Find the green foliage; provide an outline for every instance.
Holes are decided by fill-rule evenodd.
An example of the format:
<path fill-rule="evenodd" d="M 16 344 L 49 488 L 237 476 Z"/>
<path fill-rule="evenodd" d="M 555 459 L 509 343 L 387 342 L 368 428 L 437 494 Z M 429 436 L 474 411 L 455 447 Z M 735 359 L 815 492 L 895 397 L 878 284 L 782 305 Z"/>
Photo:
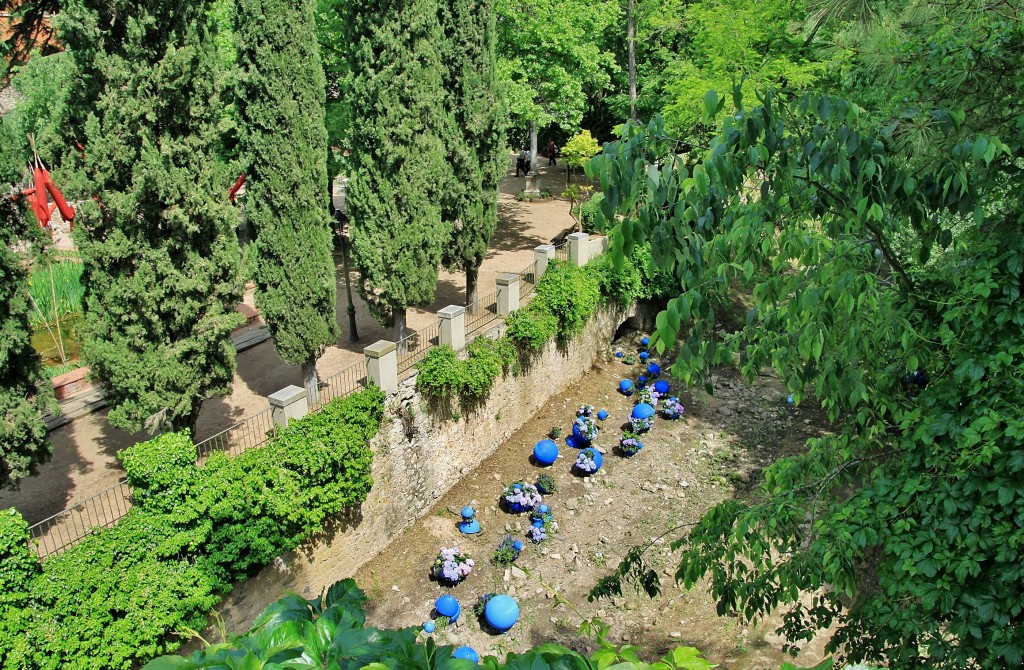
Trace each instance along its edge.
<path fill-rule="evenodd" d="M 506 319 L 506 337 L 527 353 L 534 353 L 540 351 L 546 343 L 558 334 L 558 317 L 532 302 L 528 306 L 512 312 Z"/>
<path fill-rule="evenodd" d="M 196 462 L 196 449 L 186 430 L 180 433 L 168 433 L 138 444 L 118 452 L 128 483 L 133 488 L 133 497 L 137 503 L 153 509 L 160 504 L 148 499 L 181 488 L 183 478 L 193 470 Z"/>
<path fill-rule="evenodd" d="M 418 372 L 416 384 L 417 390 L 425 395 L 436 398 L 455 397 L 462 404 L 471 404 L 486 398 L 498 376 L 517 368 L 518 360 L 515 348 L 509 340 L 502 338 L 497 340 L 485 337 L 478 337 L 468 344 L 466 359 L 460 359 L 457 353 L 448 344 L 433 348 L 417 365 Z"/>
<path fill-rule="evenodd" d="M 81 281 L 83 270 L 82 263 L 65 261 L 52 263 L 34 269 L 29 277 L 29 290 L 33 305 L 30 315 L 30 322 L 33 328 L 38 328 L 46 324 L 53 325 L 57 320 L 81 313 L 84 291 Z"/>
<path fill-rule="evenodd" d="M 53 406 L 52 389 L 41 372 L 39 356 L 31 346 L 30 313 L 31 309 L 26 277 L 21 260 L 12 250 L 29 242 L 38 246 L 41 237 L 36 226 L 29 223 L 18 201 L 3 196 L 0 200 L 0 343 L 0 438 L 0 487 L 15 486 L 20 479 L 34 473 L 37 465 L 49 459 L 51 451 L 42 419 L 43 410 Z M 0 118 L 0 192 L 9 192 L 21 178 L 17 149 L 9 124 Z"/>
<path fill-rule="evenodd" d="M 0 511 L 0 610 L 9 606 L 20 607 L 25 604 L 29 583 L 39 572 L 39 562 L 36 554 L 32 547 L 28 524 L 15 508 Z"/>
<path fill-rule="evenodd" d="M 557 336 L 560 342 L 566 343 L 580 333 L 597 306 L 600 299 L 600 287 L 597 277 L 586 269 L 577 267 L 567 262 L 553 262 L 548 268 L 536 286 L 536 297 L 530 306 L 554 316 L 558 319 Z"/>
<path fill-rule="evenodd" d="M 583 231 L 589 233 L 602 232 L 603 230 L 599 223 L 600 202 L 603 198 L 603 194 L 599 192 L 583 202 L 579 206 L 579 219 L 581 223 Z"/>
<path fill-rule="evenodd" d="M 26 584 L 27 606 L 4 610 L 0 629 L 0 660 L 5 668 L 133 668 L 157 655 L 172 652 L 181 643 L 175 633 L 205 627 L 207 611 L 218 601 L 221 592 L 318 531 L 332 517 L 364 500 L 371 486 L 369 440 L 375 434 L 383 414 L 383 392 L 372 388 L 328 404 L 323 410 L 291 424 L 270 445 L 230 458 L 217 452 L 202 467 L 184 458 L 189 446 L 184 435 L 166 435 L 126 453 L 126 469 L 151 492 L 160 487 L 164 495 L 135 496 L 136 505 L 115 526 L 93 532 L 79 544 L 43 562 L 41 574 L 33 577 L 17 543 L 24 547 L 24 522 L 0 525 L 0 546 L 13 547 L 20 567 L 17 579 Z M 334 588 L 331 598 L 345 602 L 352 598 Z M 158 453 L 163 447 L 174 454 L 164 459 Z M 173 461 L 165 471 L 157 470 L 161 462 Z"/>
<path fill-rule="evenodd" d="M 560 645 L 549 643 L 537 646 L 522 654 L 509 654 L 504 662 L 492 656 L 483 657 L 479 666 L 472 661 L 452 658 L 454 646 L 438 646 L 432 637 L 419 637 L 415 628 L 384 630 L 365 626 L 364 594 L 350 578 L 334 584 L 318 598 L 311 600 L 289 595 L 268 607 L 256 620 L 248 633 L 236 640 L 210 646 L 194 653 L 187 658 L 167 656 L 151 661 L 143 670 L 196 670 L 209 667 L 235 667 L 241 657 L 254 668 L 271 666 L 362 668 L 366 670 L 397 668 L 404 670 L 467 670 L 478 667 L 494 670 L 554 670 L 564 668 L 583 670 L 614 667 L 618 670 L 709 670 L 714 667 L 693 647 L 677 647 L 655 664 L 639 660 L 640 648 L 633 646 L 616 648 L 607 641 L 607 626 L 585 621 L 580 632 L 595 638 L 598 648 L 589 658 Z"/>
<path fill-rule="evenodd" d="M 597 258 L 589 262 L 586 268 L 597 280 L 601 294 L 610 298 L 622 305 L 627 306 L 640 297 L 644 290 L 642 272 L 633 262 L 631 257 L 621 257 L 617 259 L 608 254 L 603 254 Z"/>
<path fill-rule="evenodd" d="M 899 123 L 838 97 L 810 93 L 788 100 L 769 91 L 748 109 L 738 86 L 732 94 L 736 112 L 726 117 L 703 160 L 691 167 L 679 160 L 657 161 L 665 138 L 659 122 L 632 128 L 587 167 L 605 191 L 604 215 L 625 217 L 611 230 L 612 254 L 624 255 L 637 243 L 650 242 L 655 262 L 678 281 L 677 295 L 657 318 L 656 349 L 662 354 L 686 331 L 672 374 L 692 384 L 709 380 L 709 367 L 738 359 L 749 379 L 771 364 L 798 401 L 813 393 L 836 431 L 809 442 L 808 452 L 771 465 L 755 500 L 719 503 L 675 547 L 684 549 L 675 579 L 690 587 L 706 577 L 720 610 L 755 619 L 786 605 L 783 632 L 789 640 L 809 639 L 818 630 L 838 625 L 828 647 L 842 651 L 848 661 L 880 662 L 893 667 L 1018 668 L 1024 658 L 1024 638 L 1019 634 L 1024 568 L 1024 532 L 1018 513 L 1024 457 L 1024 427 L 1019 410 L 1024 363 L 1020 334 L 1024 316 L 1020 279 L 1024 271 L 1022 145 L 1002 117 L 988 118 L 988 104 L 963 109 L 930 75 L 944 70 L 954 32 L 969 40 L 990 32 L 989 50 L 974 54 L 979 72 L 1020 72 L 1024 28 L 999 16 L 963 9 L 963 29 L 915 36 L 920 89 Z M 719 316 L 738 288 L 753 303 L 743 327 L 720 335 Z M 902 125 L 924 115 L 935 137 L 922 156 L 907 146 Z M 1017 76 L 999 94 L 1001 111 L 1024 125 Z M 705 119 L 720 116 L 726 103 L 713 91 L 704 95 Z M 927 95 L 952 107 L 915 108 Z M 809 604 L 799 601 L 803 592 L 817 593 Z M 907 376 L 924 371 L 927 383 Z"/>
<path fill-rule="evenodd" d="M 153 416 L 157 425 L 191 426 L 204 399 L 229 391 L 235 367 L 235 350 L 228 336 L 243 318 L 234 309 L 241 296 L 238 245 L 234 231 L 238 215 L 229 206 L 215 168 L 219 112 L 218 65 L 207 20 L 208 1 L 183 4 L 162 0 L 141 5 L 125 0 L 78 0 L 65 4 L 55 22 L 76 74 L 61 91 L 68 116 L 61 124 L 63 146 L 82 142 L 87 151 L 66 156 L 63 173 L 75 172 L 64 191 L 69 201 L 77 200 L 76 239 L 86 268 L 81 280 L 86 288 L 83 354 L 96 376 L 105 383 L 111 424 L 136 431 Z"/>
<path fill-rule="evenodd" d="M 256 235 L 255 301 L 273 337 L 278 354 L 288 364 L 306 366 L 309 373 L 325 347 L 337 342 L 338 332 L 335 311 L 336 283 L 332 254 L 332 232 L 328 216 L 327 145 L 324 104 L 325 83 L 315 31 L 313 0 L 297 3 L 280 0 L 237 0 L 235 33 L 240 74 L 235 103 L 239 122 L 239 150 L 247 173 L 246 213 Z"/>
<path fill-rule="evenodd" d="M 561 155 L 564 162 L 569 166 L 575 168 L 583 168 L 588 160 L 601 151 L 600 146 L 589 130 L 584 129 L 569 139 L 561 151 Z"/>
<path fill-rule="evenodd" d="M 360 274 L 359 289 L 376 319 L 403 327 L 406 307 L 429 303 L 434 299 L 438 271 L 444 248 L 451 238 L 451 222 L 443 219 L 441 203 L 446 200 L 446 109 L 448 104 L 442 84 L 448 73 L 442 60 L 444 39 L 439 22 L 437 3 L 427 1 L 362 0 L 346 3 L 350 70 L 352 74 L 351 107 L 357 130 L 352 135 L 353 174 L 348 187 L 348 208 L 352 223 L 352 250 L 354 263 Z"/>

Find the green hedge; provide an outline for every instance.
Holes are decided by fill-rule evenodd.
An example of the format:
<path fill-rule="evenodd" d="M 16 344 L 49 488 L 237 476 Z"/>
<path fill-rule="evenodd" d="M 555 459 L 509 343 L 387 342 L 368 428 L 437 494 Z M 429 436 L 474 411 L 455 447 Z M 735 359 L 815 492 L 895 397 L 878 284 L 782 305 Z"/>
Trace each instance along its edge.
<path fill-rule="evenodd" d="M 8 572 L 8 566 L 26 565 L 21 550 L 28 546 L 24 525 L 0 518 L 0 578 L 15 582 L 3 585 L 16 592 L 20 581 L 24 605 L 3 608 L 0 624 L 0 666 L 6 669 L 51 668 L 129 668 L 180 646 L 175 632 L 204 627 L 207 613 L 227 589 L 320 530 L 331 517 L 365 500 L 371 486 L 369 441 L 377 431 L 383 414 L 384 393 L 374 387 L 331 403 L 321 411 L 292 424 L 268 445 L 233 458 L 216 453 L 202 466 L 194 465 L 195 448 L 185 435 L 166 435 L 124 451 L 122 457 L 133 485 L 139 493 L 135 506 L 116 526 L 93 533 L 81 543 L 35 566 Z"/>
<path fill-rule="evenodd" d="M 514 346 L 505 337 L 497 340 L 480 336 L 468 344 L 466 358 L 460 360 L 456 352 L 448 345 L 434 346 L 417 366 L 419 372 L 416 382 L 417 390 L 426 396 L 438 398 L 445 397 L 457 397 L 462 404 L 471 404 L 486 398 L 498 376 L 518 368 L 518 358 Z"/>

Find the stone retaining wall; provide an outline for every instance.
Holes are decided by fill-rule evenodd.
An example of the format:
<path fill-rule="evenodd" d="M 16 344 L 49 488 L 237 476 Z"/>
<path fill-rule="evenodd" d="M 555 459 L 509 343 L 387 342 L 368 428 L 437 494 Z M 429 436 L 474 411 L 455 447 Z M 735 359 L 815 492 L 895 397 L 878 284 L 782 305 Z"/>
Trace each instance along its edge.
<path fill-rule="evenodd" d="M 353 575 L 359 567 L 385 549 L 396 536 L 430 510 L 437 500 L 465 475 L 491 454 L 553 397 L 577 380 L 592 367 L 602 350 L 608 349 L 618 327 L 636 313 L 635 307 L 628 310 L 610 308 L 598 310 L 582 334 L 563 350 L 551 341 L 522 374 L 498 379 L 486 402 L 479 409 L 464 413 L 457 422 L 443 411 L 431 410 L 414 389 L 415 377 L 402 383 L 397 394 L 389 395 L 383 426 L 374 441 L 373 488 L 368 498 L 351 518 L 339 520 L 335 527 L 296 550 L 281 556 L 254 577 L 236 586 L 217 609 L 229 631 L 244 632 L 265 607 L 291 590 L 309 598 L 317 596 L 324 586 Z"/>

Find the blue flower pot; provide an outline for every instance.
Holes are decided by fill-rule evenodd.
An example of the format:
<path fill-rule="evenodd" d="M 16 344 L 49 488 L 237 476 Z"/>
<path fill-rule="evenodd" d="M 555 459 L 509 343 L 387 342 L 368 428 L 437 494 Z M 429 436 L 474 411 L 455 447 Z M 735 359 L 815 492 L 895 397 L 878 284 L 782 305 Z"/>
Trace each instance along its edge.
<path fill-rule="evenodd" d="M 653 386 L 655 391 L 659 393 L 660 395 L 664 395 L 668 393 L 670 389 L 669 383 L 665 380 L 657 380 Z"/>
<path fill-rule="evenodd" d="M 479 663 L 479 655 L 473 648 L 466 646 L 461 646 L 454 650 L 453 654 L 453 658 L 469 660 L 475 663 Z"/>
<path fill-rule="evenodd" d="M 535 446 L 533 452 L 534 457 L 538 464 L 542 466 L 550 466 L 555 462 L 559 454 L 557 446 L 555 442 L 549 439 L 545 439 L 538 442 Z"/>
<path fill-rule="evenodd" d="M 656 378 L 660 375 L 661 369 L 659 365 L 655 363 L 650 363 L 647 368 L 647 372 L 650 378 L 652 379 Z"/>
<path fill-rule="evenodd" d="M 591 440 L 587 439 L 580 431 L 577 425 L 575 423 L 573 426 L 573 436 L 577 443 L 581 443 L 585 446 L 590 444 Z"/>
<path fill-rule="evenodd" d="M 434 632 L 436 627 L 434 621 L 427 621 L 423 623 L 422 628 L 424 632 L 429 634 Z"/>
<path fill-rule="evenodd" d="M 647 337 L 643 337 L 641 340 L 641 345 L 644 347 L 648 347 L 650 343 L 650 339 Z"/>
<path fill-rule="evenodd" d="M 603 464 L 603 455 L 595 449 L 593 451 L 593 460 L 596 466 L 595 470 L 589 473 L 581 471 L 585 476 L 588 476 L 594 474 L 600 470 Z"/>
<path fill-rule="evenodd" d="M 597 418 L 602 421 L 606 420 L 608 417 L 608 413 L 607 411 L 602 409 L 597 412 Z"/>
<path fill-rule="evenodd" d="M 650 354 L 645 351 L 643 351 L 639 353 L 639 357 L 641 361 L 645 361 L 649 358 Z"/>
<path fill-rule="evenodd" d="M 450 622 L 455 622 L 461 614 L 461 607 L 457 600 L 453 596 L 445 594 L 439 597 L 435 603 L 435 609 L 440 616 L 444 616 L 448 618 Z"/>
<path fill-rule="evenodd" d="M 518 503 L 508 503 L 507 501 L 507 506 L 510 513 L 519 514 L 528 511 L 531 507 Z"/>
<path fill-rule="evenodd" d="M 622 358 L 624 354 L 620 351 L 615 353 L 615 357 L 618 358 Z"/>
<path fill-rule="evenodd" d="M 639 403 L 632 409 L 631 415 L 633 418 L 642 419 L 648 419 L 655 415 L 655 411 L 654 407 L 646 403 Z"/>
<path fill-rule="evenodd" d="M 487 624 L 497 631 L 503 633 L 509 630 L 518 620 L 520 613 L 519 606 L 513 598 L 507 595 L 496 595 L 489 600 L 485 606 L 484 616 Z"/>
<path fill-rule="evenodd" d="M 638 379 L 638 384 L 641 388 L 645 386 L 647 381 L 647 377 L 643 375 L 640 375 Z"/>
<path fill-rule="evenodd" d="M 618 389 L 620 393 L 627 396 L 631 395 L 634 391 L 634 386 L 632 380 L 624 379 L 619 382 Z"/>

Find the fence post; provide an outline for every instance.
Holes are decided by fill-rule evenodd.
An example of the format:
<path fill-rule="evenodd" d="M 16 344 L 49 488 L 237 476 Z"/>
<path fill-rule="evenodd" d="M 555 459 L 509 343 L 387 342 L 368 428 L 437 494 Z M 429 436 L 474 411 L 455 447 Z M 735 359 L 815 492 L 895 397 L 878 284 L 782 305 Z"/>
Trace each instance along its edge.
<path fill-rule="evenodd" d="M 555 247 L 552 245 L 540 245 L 534 248 L 534 284 L 538 283 L 545 272 L 551 260 L 555 259 Z"/>
<path fill-rule="evenodd" d="M 497 314 L 500 316 L 506 316 L 519 308 L 520 284 L 520 275 L 512 273 L 507 273 L 497 276 L 496 283 L 498 288 L 497 307 Z"/>
<path fill-rule="evenodd" d="M 294 385 L 290 385 L 272 394 L 268 398 L 271 408 L 274 423 L 281 428 L 286 428 L 290 420 L 302 419 L 308 412 L 307 392 L 304 388 Z"/>
<path fill-rule="evenodd" d="M 465 347 L 465 317 L 466 307 L 457 305 L 450 305 L 438 311 L 439 321 L 439 343 L 443 345 L 447 344 L 457 351 Z"/>
<path fill-rule="evenodd" d="M 573 233 L 568 236 L 569 242 L 569 259 L 571 263 L 578 267 L 586 265 L 589 259 L 589 234 L 582 232 Z"/>
<path fill-rule="evenodd" d="M 380 340 L 364 349 L 367 365 L 368 378 L 386 393 L 397 393 L 398 389 L 397 358 L 396 343 L 384 340 Z"/>

